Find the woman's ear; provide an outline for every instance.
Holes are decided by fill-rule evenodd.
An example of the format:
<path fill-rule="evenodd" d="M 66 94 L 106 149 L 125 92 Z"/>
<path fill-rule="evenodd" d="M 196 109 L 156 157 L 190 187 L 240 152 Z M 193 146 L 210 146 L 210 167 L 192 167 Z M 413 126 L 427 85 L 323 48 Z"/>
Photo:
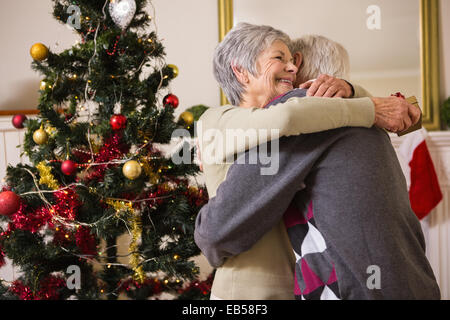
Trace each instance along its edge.
<path fill-rule="evenodd" d="M 245 86 L 249 81 L 248 73 L 247 70 L 246 70 L 241 67 L 235 66 L 237 65 L 232 65 L 231 67 L 236 77 L 241 84 Z"/>
<path fill-rule="evenodd" d="M 295 64 L 298 70 L 300 70 L 300 67 L 303 61 L 303 54 L 302 56 L 301 52 L 295 52 L 293 56 L 294 60 L 294 64 Z"/>

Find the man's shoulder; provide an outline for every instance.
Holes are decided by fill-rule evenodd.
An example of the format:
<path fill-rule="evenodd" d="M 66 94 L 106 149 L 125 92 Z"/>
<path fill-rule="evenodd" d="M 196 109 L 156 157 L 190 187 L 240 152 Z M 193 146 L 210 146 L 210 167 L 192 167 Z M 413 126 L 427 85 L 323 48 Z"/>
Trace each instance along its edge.
<path fill-rule="evenodd" d="M 296 88 L 276 98 L 270 102 L 265 106 L 265 108 L 281 103 L 283 103 L 292 98 L 296 98 L 295 97 L 299 98 L 306 97 L 307 90 L 305 89 Z"/>

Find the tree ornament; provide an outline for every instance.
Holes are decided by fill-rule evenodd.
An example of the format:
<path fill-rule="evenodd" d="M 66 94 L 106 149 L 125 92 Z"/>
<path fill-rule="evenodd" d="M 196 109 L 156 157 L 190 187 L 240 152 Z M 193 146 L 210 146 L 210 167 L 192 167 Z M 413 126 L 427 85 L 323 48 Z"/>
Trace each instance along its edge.
<path fill-rule="evenodd" d="M 40 83 L 40 90 L 44 91 L 46 89 L 47 85 L 46 81 L 42 80 Z"/>
<path fill-rule="evenodd" d="M 172 94 L 168 94 L 168 95 L 164 97 L 163 101 L 163 105 L 165 106 L 168 105 L 172 106 L 173 108 L 177 108 L 179 104 L 179 100 L 178 97 Z"/>
<path fill-rule="evenodd" d="M 33 45 L 30 50 L 30 54 L 33 59 L 38 61 L 42 61 L 48 58 L 49 53 L 49 49 L 44 45 L 41 43 L 37 43 Z"/>
<path fill-rule="evenodd" d="M 59 187 L 58 181 L 55 179 L 51 171 L 51 167 L 47 165 L 45 161 L 41 161 L 36 167 L 38 169 L 40 177 L 39 184 L 44 184 L 48 186 L 50 188 L 56 191 Z"/>
<path fill-rule="evenodd" d="M 41 128 L 35 131 L 33 135 L 33 139 L 36 144 L 40 145 L 45 144 L 48 140 L 48 135 L 46 131 L 41 127 Z"/>
<path fill-rule="evenodd" d="M 71 160 L 65 160 L 61 165 L 61 170 L 65 175 L 70 176 L 74 174 L 77 170 L 77 163 Z"/>
<path fill-rule="evenodd" d="M 110 122 L 111 128 L 115 131 L 121 130 L 125 128 L 126 127 L 127 119 L 124 115 L 119 114 L 115 114 L 110 118 Z"/>
<path fill-rule="evenodd" d="M 27 118 L 26 116 L 22 114 L 17 114 L 19 115 L 15 115 L 12 119 L 12 123 L 15 128 L 20 129 L 24 128 L 24 121 L 28 119 Z"/>
<path fill-rule="evenodd" d="M 171 64 L 167 65 L 167 66 L 172 69 L 173 73 L 173 77 L 176 78 L 178 76 L 179 72 L 179 70 L 177 66 L 172 64 Z"/>
<path fill-rule="evenodd" d="M 134 160 L 130 160 L 125 163 L 122 169 L 122 171 L 125 177 L 131 180 L 135 180 L 137 178 L 141 175 L 142 171 L 141 165 L 136 161 Z"/>
<path fill-rule="evenodd" d="M 180 114 L 180 118 L 188 125 L 191 125 L 194 121 L 194 117 L 193 113 L 189 112 L 190 111 L 186 111 Z"/>
<path fill-rule="evenodd" d="M 11 215 L 20 209 L 20 197 L 15 194 L 14 192 L 10 191 L 5 191 L 0 193 L 0 215 L 4 215 L 7 216 Z"/>
<path fill-rule="evenodd" d="M 135 212 L 133 208 L 131 208 L 132 218 L 130 219 L 131 225 L 131 232 L 132 238 L 128 250 L 130 254 L 130 264 L 134 272 L 133 279 L 141 284 L 143 284 L 146 279 L 141 260 L 141 257 L 139 253 L 139 240 L 142 234 L 142 222 L 141 217 L 139 213 Z"/>
<path fill-rule="evenodd" d="M 135 14 L 136 10 L 136 2 L 133 0 L 110 0 L 109 9 L 110 14 L 112 19 L 117 26 L 123 31 L 128 27 L 132 20 Z"/>

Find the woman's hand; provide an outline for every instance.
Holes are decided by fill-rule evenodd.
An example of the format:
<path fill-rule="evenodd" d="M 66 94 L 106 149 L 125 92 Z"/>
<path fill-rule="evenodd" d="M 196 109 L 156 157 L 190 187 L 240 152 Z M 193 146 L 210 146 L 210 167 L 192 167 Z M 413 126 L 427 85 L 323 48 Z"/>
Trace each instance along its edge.
<path fill-rule="evenodd" d="M 308 89 L 307 96 L 322 97 L 327 97 L 344 98 L 348 98 L 352 97 L 353 93 L 352 88 L 349 83 L 344 80 L 340 79 L 327 75 L 320 75 L 317 79 L 306 82 L 300 85 L 299 88 L 304 89 Z"/>
<path fill-rule="evenodd" d="M 420 120 L 421 110 L 417 107 L 409 103 L 404 99 L 396 97 L 389 97 L 385 98 L 371 98 L 375 106 L 375 119 L 374 124 L 379 127 L 394 133 L 398 133 L 403 131 L 416 124 Z"/>

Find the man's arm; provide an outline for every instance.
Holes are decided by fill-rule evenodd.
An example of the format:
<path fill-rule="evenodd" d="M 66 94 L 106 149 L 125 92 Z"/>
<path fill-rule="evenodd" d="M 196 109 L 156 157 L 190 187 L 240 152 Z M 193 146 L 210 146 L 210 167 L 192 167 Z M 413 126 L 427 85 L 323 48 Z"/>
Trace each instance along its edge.
<path fill-rule="evenodd" d="M 334 130 L 313 134 L 279 139 L 279 153 L 276 160 L 279 161 L 279 169 L 276 175 L 261 175 L 262 164 L 243 164 L 238 160 L 229 168 L 226 180 L 220 184 L 215 197 L 210 198 L 208 203 L 202 207 L 196 219 L 195 236 L 196 243 L 212 266 L 217 267 L 224 263 L 225 258 L 233 256 L 249 249 L 266 233 L 279 222 L 292 200 L 295 194 L 301 187 L 302 183 L 317 160 L 338 137 Z M 256 152 L 255 148 L 240 157 L 248 157 L 250 152 Z"/>

